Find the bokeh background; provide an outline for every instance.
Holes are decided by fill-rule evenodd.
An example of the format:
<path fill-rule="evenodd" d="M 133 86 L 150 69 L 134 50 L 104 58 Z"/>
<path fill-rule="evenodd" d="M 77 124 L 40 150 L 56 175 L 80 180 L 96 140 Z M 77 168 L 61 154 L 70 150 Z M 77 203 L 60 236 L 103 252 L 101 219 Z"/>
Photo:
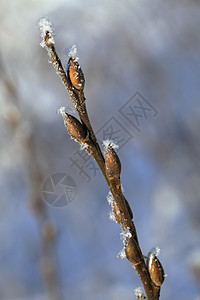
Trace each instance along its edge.
<path fill-rule="evenodd" d="M 161 291 L 161 299 L 179 299 L 183 300 L 200 299 L 200 141 L 199 137 L 200 119 L 199 91 L 200 83 L 200 2 L 196 0 L 142 1 L 87 0 L 83 1 L 57 0 L 0 0 L 0 126 L 1 130 L 0 171 L 1 200 L 0 207 L 0 300 L 23 299 L 70 299 L 99 299 L 134 299 L 134 289 L 142 285 L 128 261 L 117 258 L 117 254 L 122 248 L 119 225 L 109 220 L 109 208 L 106 198 L 108 191 L 100 171 L 95 172 L 87 165 L 87 171 L 91 178 L 90 182 L 69 159 L 76 157 L 79 146 L 68 136 L 61 117 L 55 111 L 64 104 L 73 114 L 73 107 L 66 92 L 48 59 L 46 51 L 40 47 L 40 34 L 35 22 L 42 16 L 48 16 L 54 24 L 56 47 L 64 65 L 67 60 L 66 51 L 73 43 L 77 45 L 81 64 L 86 80 L 85 92 L 88 110 L 93 127 L 96 132 L 113 116 L 133 136 L 119 151 L 122 167 L 122 182 L 125 195 L 133 209 L 134 218 L 143 252 L 147 255 L 150 248 L 158 246 L 161 250 L 160 259 L 167 275 Z M 74 201 L 67 206 L 59 209 L 45 203 L 41 195 L 43 180 L 55 172 L 64 172 L 73 178 L 77 186 L 77 193 Z M 157 112 L 156 116 L 149 111 L 140 120 L 139 131 L 118 111 L 136 91 L 140 93 Z"/>

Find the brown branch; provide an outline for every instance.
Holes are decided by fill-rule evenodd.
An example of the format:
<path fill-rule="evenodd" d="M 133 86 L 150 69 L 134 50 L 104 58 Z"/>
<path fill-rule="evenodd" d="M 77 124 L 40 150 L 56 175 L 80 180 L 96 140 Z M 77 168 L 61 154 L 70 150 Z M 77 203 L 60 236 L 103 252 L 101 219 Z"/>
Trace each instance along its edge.
<path fill-rule="evenodd" d="M 84 91 L 83 93 L 85 80 L 83 73 L 78 63 L 78 59 L 74 53 L 71 53 L 69 58 L 67 74 L 65 72 L 54 47 L 53 32 L 49 23 L 48 25 L 46 19 L 42 19 L 39 24 L 42 32 L 41 36 L 43 39 L 41 45 L 46 48 L 52 63 L 56 71 L 60 77 L 79 115 L 81 122 L 74 117 L 67 114 L 63 109 L 60 111 L 64 119 L 65 124 L 70 134 L 75 140 L 77 142 L 82 145 L 85 149 L 94 159 L 98 165 L 104 177 L 112 195 L 112 206 L 114 215 L 117 222 L 121 225 L 123 238 L 124 248 L 126 257 L 131 263 L 136 270 L 145 289 L 146 295 L 149 300 L 155 300 L 159 299 L 160 293 L 160 287 L 164 280 L 164 272 L 159 261 L 159 264 L 157 258 L 151 251 L 148 257 L 148 267 L 146 264 L 139 243 L 135 226 L 132 219 L 133 215 L 130 207 L 122 192 L 120 176 L 121 170 L 121 164 L 111 142 L 106 147 L 106 153 L 104 158 L 91 125 L 86 109 Z M 144 294 L 138 295 L 136 299 L 145 299 Z"/>

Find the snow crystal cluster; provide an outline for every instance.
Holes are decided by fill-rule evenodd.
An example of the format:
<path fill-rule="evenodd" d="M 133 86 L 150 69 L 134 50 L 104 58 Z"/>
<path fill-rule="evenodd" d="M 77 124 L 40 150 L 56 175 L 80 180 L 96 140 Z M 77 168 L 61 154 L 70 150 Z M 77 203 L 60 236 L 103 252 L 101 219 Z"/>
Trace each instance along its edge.
<path fill-rule="evenodd" d="M 123 244 L 126 245 L 126 240 L 127 238 L 131 238 L 132 236 L 131 231 L 130 233 L 130 229 L 128 226 L 126 229 L 122 229 L 122 232 L 120 234 L 122 241 L 123 239 Z"/>
<path fill-rule="evenodd" d="M 46 46 L 45 41 L 45 39 L 44 41 L 47 31 L 49 35 L 48 43 L 50 44 L 54 44 L 55 43 L 53 35 L 53 31 L 52 24 L 47 17 L 43 17 L 37 21 L 39 22 L 37 23 L 39 27 L 41 32 L 42 42 L 40 43 L 41 47 L 45 48 L 44 47 Z"/>
<path fill-rule="evenodd" d="M 111 192 L 109 190 L 109 194 L 108 192 L 107 198 L 108 204 L 112 206 L 113 202 L 113 200 L 114 200 Z"/>
<path fill-rule="evenodd" d="M 76 60 L 78 62 L 79 59 L 77 50 L 77 46 L 75 45 L 73 45 L 70 50 L 68 54 L 69 59 L 70 58 L 73 58 L 75 62 Z"/>
<path fill-rule="evenodd" d="M 134 292 L 137 299 L 145 299 L 145 297 L 141 287 L 139 287 L 135 289 Z"/>
<path fill-rule="evenodd" d="M 132 236 L 131 231 L 130 233 L 130 229 L 128 226 L 126 229 L 122 229 L 122 233 L 121 231 L 120 235 L 123 241 L 124 246 L 122 250 L 118 253 L 117 258 L 120 257 L 122 259 L 126 258 L 125 248 L 126 244 L 126 240 L 127 238 L 131 238 Z"/>
<path fill-rule="evenodd" d="M 117 223 L 113 209 L 114 207 L 113 203 L 114 199 L 111 192 L 109 191 L 107 198 L 108 203 L 111 207 L 112 209 L 109 213 L 109 219 Z M 119 214 L 119 210 L 117 210 L 116 213 Z"/>
<path fill-rule="evenodd" d="M 125 247 L 123 247 L 123 249 L 118 253 L 117 258 L 121 258 L 122 259 L 126 258 Z"/>
<path fill-rule="evenodd" d="M 61 107 L 60 107 L 57 111 L 58 114 L 62 115 L 63 118 L 65 115 L 66 109 L 67 108 L 63 106 Z"/>
<path fill-rule="evenodd" d="M 105 151 L 108 147 L 109 146 L 110 146 L 114 149 L 118 149 L 119 147 L 114 141 L 110 140 L 106 139 L 108 140 L 103 141 L 103 145 L 105 149 Z"/>

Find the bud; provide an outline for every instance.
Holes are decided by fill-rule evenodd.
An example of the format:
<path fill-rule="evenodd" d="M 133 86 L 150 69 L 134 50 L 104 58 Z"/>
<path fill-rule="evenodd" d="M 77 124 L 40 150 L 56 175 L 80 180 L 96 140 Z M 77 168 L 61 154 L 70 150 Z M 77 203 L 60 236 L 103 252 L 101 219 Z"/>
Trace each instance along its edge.
<path fill-rule="evenodd" d="M 84 88 L 85 78 L 84 80 L 84 75 L 80 66 L 77 60 L 72 57 L 69 59 L 68 66 L 68 75 L 70 80 L 73 87 L 79 91 L 82 91 Z"/>
<path fill-rule="evenodd" d="M 133 219 L 133 214 L 130 206 L 128 201 L 127 201 L 125 197 L 124 196 L 125 203 L 130 216 L 131 220 Z"/>
<path fill-rule="evenodd" d="M 118 179 L 120 178 L 121 168 L 121 164 L 118 156 L 115 151 L 112 147 L 113 146 L 109 145 L 108 146 L 106 150 L 105 159 L 105 164 L 107 176 L 110 178 L 108 179 Z"/>
<path fill-rule="evenodd" d="M 84 142 L 86 137 L 86 131 L 85 127 L 81 124 L 79 120 L 74 117 L 73 116 L 66 113 L 64 115 L 63 113 L 64 123 L 69 133 L 76 141 L 80 142 Z"/>
<path fill-rule="evenodd" d="M 125 251 L 127 259 L 131 262 L 133 266 L 136 265 L 138 265 L 141 261 L 141 252 L 139 248 L 137 243 L 133 237 L 130 238 L 132 239 L 129 239 L 126 243 L 125 247 Z"/>
<path fill-rule="evenodd" d="M 149 252 L 147 261 L 147 265 L 150 276 L 151 279 L 154 284 L 159 287 L 160 286 L 161 286 L 164 281 L 165 276 L 164 275 L 164 271 L 162 266 L 156 255 L 152 252 Z"/>

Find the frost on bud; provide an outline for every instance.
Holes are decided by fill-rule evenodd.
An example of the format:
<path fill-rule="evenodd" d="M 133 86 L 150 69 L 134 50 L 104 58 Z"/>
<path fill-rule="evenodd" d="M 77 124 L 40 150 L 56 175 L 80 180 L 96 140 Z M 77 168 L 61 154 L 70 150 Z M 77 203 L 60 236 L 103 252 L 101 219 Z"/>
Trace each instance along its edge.
<path fill-rule="evenodd" d="M 85 127 L 80 122 L 80 121 L 71 115 L 66 113 L 65 113 L 63 114 L 62 114 L 64 121 L 64 123 L 68 131 L 72 138 L 79 142 L 85 142 L 87 132 L 86 131 Z"/>
<path fill-rule="evenodd" d="M 105 164 L 107 176 L 110 178 L 108 179 L 119 179 L 120 177 L 121 169 L 121 165 L 120 160 L 114 149 L 113 149 L 111 145 L 108 145 L 107 149 L 106 147 L 105 160 Z"/>
<path fill-rule="evenodd" d="M 68 76 L 72 85 L 76 90 L 81 91 L 84 89 L 84 84 L 85 82 L 84 75 L 80 66 L 76 58 L 70 57 L 68 64 Z"/>
<path fill-rule="evenodd" d="M 37 23 L 40 29 L 42 40 L 41 44 L 40 42 L 41 47 L 52 47 L 54 44 L 55 43 L 53 35 L 53 31 L 52 24 L 47 17 L 42 17 L 44 18 L 39 19 Z"/>
<path fill-rule="evenodd" d="M 160 262 L 157 257 L 153 252 L 149 252 L 147 261 L 147 265 L 150 276 L 151 279 L 154 284 L 159 287 L 160 286 L 161 286 L 164 281 L 165 276 L 163 268 Z"/>

